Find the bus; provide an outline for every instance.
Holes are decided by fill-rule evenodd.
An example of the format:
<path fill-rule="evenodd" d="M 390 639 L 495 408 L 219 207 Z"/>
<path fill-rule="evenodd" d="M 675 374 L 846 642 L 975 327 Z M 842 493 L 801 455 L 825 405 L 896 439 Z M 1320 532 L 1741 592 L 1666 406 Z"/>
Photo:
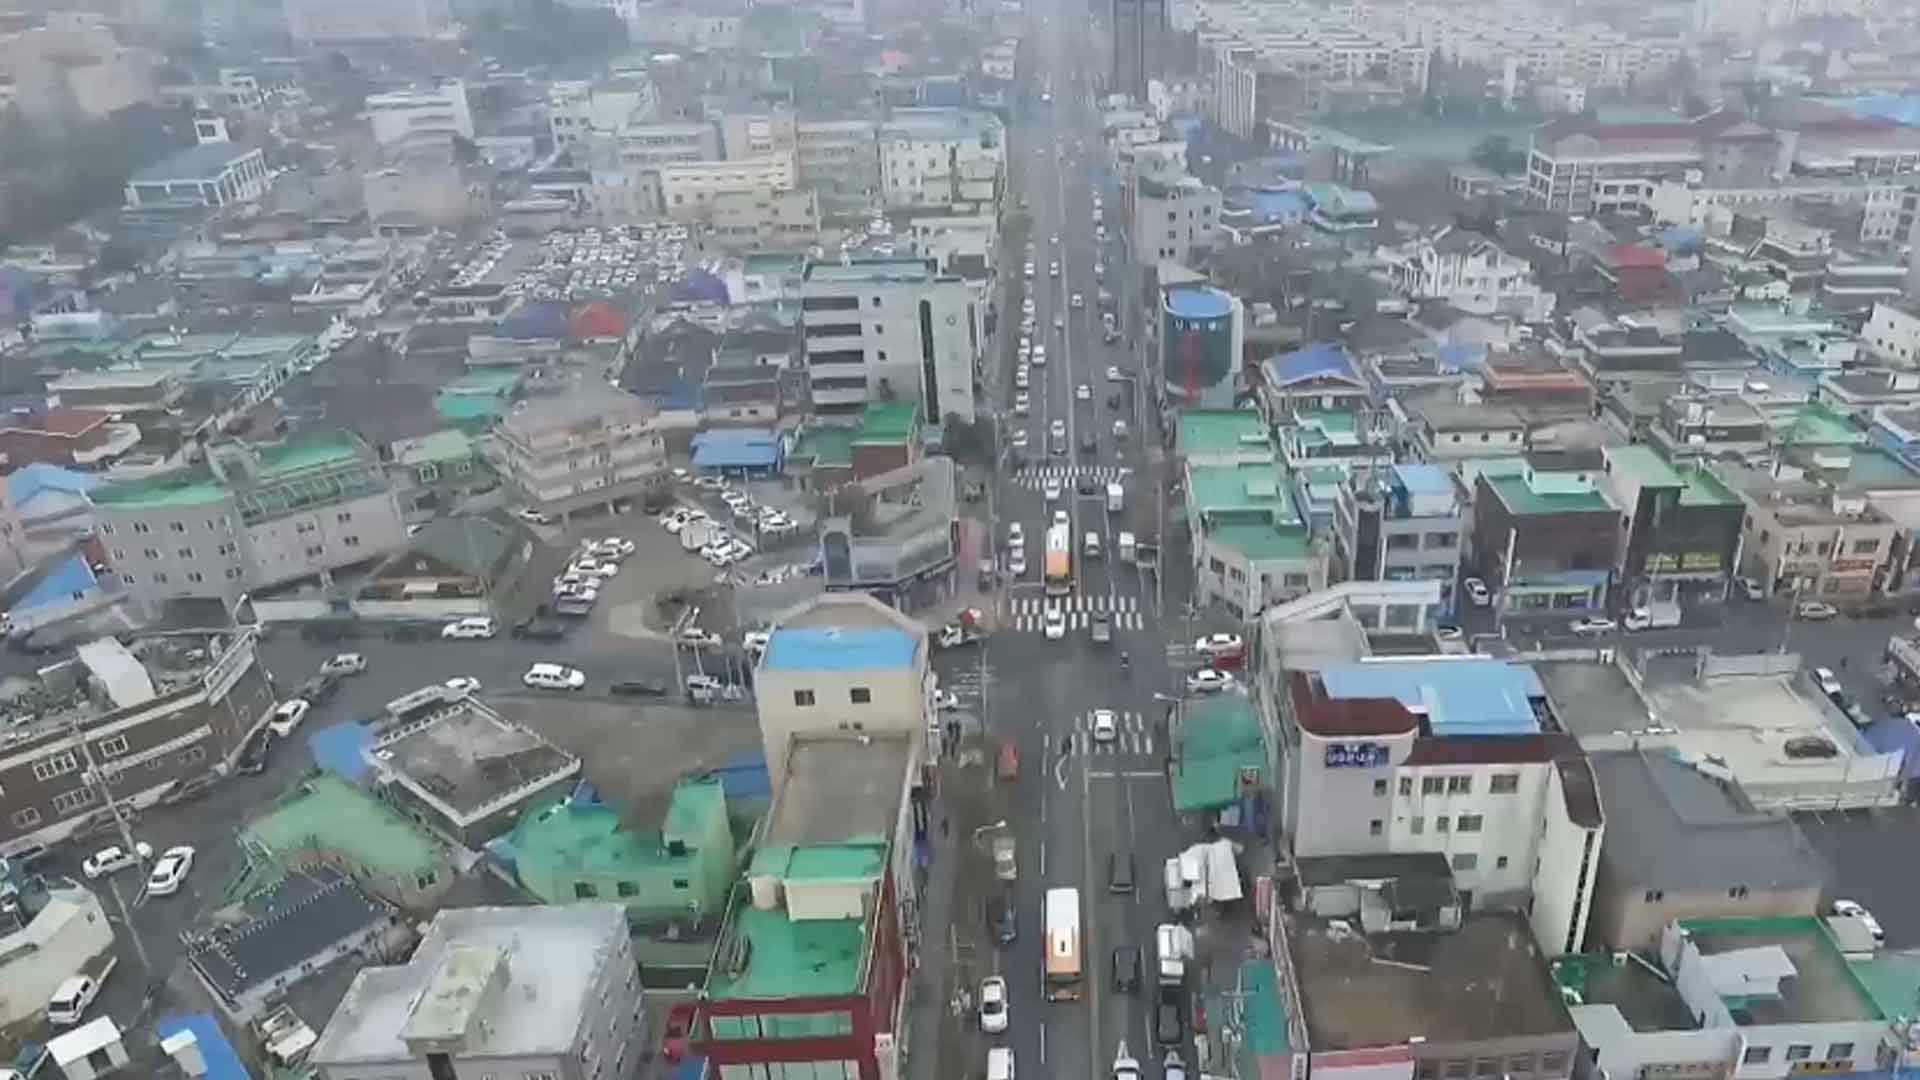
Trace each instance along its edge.
<path fill-rule="evenodd" d="M 1049 597 L 1065 597 L 1072 589 L 1072 540 L 1070 526 L 1057 525 L 1049 528 L 1046 534 L 1044 573 L 1045 595 Z"/>
<path fill-rule="evenodd" d="M 1076 1000 L 1080 999 L 1083 969 L 1079 890 L 1073 888 L 1054 888 L 1046 891 L 1044 905 L 1046 940 L 1045 947 L 1044 990 L 1049 1001 Z"/>

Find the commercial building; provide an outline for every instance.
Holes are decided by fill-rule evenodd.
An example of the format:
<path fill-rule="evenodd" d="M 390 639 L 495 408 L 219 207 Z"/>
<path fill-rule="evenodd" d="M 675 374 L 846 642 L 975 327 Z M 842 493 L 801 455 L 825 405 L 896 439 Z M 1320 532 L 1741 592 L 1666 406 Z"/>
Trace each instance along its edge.
<path fill-rule="evenodd" d="M 1443 611 L 1454 610 L 1453 589 L 1468 539 L 1468 508 L 1464 492 L 1452 472 L 1431 464 L 1399 464 L 1380 471 L 1348 476 L 1339 489 L 1333 520 L 1332 576 L 1344 580 L 1439 581 Z"/>
<path fill-rule="evenodd" d="M 1619 546 L 1618 508 L 1608 499 L 1595 473 L 1584 471 L 1551 471 L 1527 461 L 1520 470 L 1497 475 L 1483 471 L 1475 482 L 1473 543 L 1467 564 L 1497 592 L 1498 606 L 1513 611 L 1600 610 L 1607 605 L 1610 581 Z"/>
<path fill-rule="evenodd" d="M 239 901 L 237 917 L 225 916 L 205 928 L 182 933 L 187 960 L 195 975 L 229 1018 L 240 1025 L 261 1016 L 274 1001 L 283 1000 L 293 985 L 352 954 L 368 951 L 398 924 L 387 906 L 367 896 L 353 879 L 337 868 L 320 866 L 308 871 L 289 873 Z"/>
<path fill-rule="evenodd" d="M 1228 466 L 1186 466 L 1187 519 L 1193 532 L 1194 586 L 1199 603 L 1220 603 L 1240 619 L 1252 620 L 1271 604 L 1284 602 L 1327 586 L 1327 554 L 1294 507 L 1287 470 L 1277 463 Z"/>
<path fill-rule="evenodd" d="M 766 761 L 786 761 L 789 744 L 799 736 L 849 730 L 903 735 L 921 755 L 933 711 L 929 648 L 925 627 L 862 592 L 826 593 L 775 621 L 767 649 L 755 667 L 756 702 Z M 772 778 L 777 793 L 785 780 L 777 771 Z"/>
<path fill-rule="evenodd" d="M 212 142 L 188 148 L 135 171 L 125 185 L 125 203 L 128 208 L 145 209 L 185 207 L 217 208 L 258 201 L 266 192 L 271 180 L 261 149 L 228 142 Z"/>
<path fill-rule="evenodd" d="M 939 275 L 931 259 L 880 257 L 808 264 L 802 286 L 803 355 L 814 405 L 823 413 L 860 412 L 867 404 L 896 400 L 914 402 L 925 422 L 935 425 L 954 413 L 970 423 L 975 417 L 974 366 L 982 347 L 982 300 L 974 285 L 960 278 Z"/>
<path fill-rule="evenodd" d="M 1281 671 L 1265 677 L 1272 688 L 1270 730 L 1277 731 L 1276 795 L 1282 828 L 1296 857 L 1436 854 L 1444 857 L 1463 910 L 1498 906 L 1524 911 L 1546 955 L 1579 951 L 1585 936 L 1604 821 L 1590 770 L 1577 743 L 1559 729 L 1544 687 L 1530 668 L 1503 660 L 1407 657 L 1324 664 L 1318 671 Z"/>
<path fill-rule="evenodd" d="M 1497 457 L 1517 457 L 1526 451 L 1528 426 L 1526 419 L 1513 409 L 1487 404 L 1472 406 L 1443 402 L 1421 403 L 1410 411 L 1409 435 L 1414 454 L 1423 462 L 1442 463 Z"/>
<path fill-rule="evenodd" d="M 100 120 L 129 107 L 158 102 L 157 74 L 162 58 L 156 51 L 119 40 L 114 24 L 94 12 L 54 10 L 9 22 L 10 32 L 0 34 L 0 77 L 6 81 L 5 101 L 36 122 L 60 124 Z"/>
<path fill-rule="evenodd" d="M 1129 245 L 1134 257 L 1148 261 L 1169 260 L 1187 262 L 1213 246 L 1221 209 L 1221 191 L 1192 176 L 1147 175 L 1136 172 L 1130 179 L 1127 195 L 1129 210 Z"/>
<path fill-rule="evenodd" d="M 1717 779 L 1662 751 L 1628 750 L 1595 753 L 1589 759 L 1610 825 L 1600 856 L 1587 940 L 1597 947 L 1648 954 L 1658 946 L 1663 929 L 1677 919 L 1713 917 L 1817 917 L 1832 872 L 1791 818 L 1783 814 L 1757 812 Z"/>
<path fill-rule="evenodd" d="M 878 125 L 876 136 L 879 158 L 880 197 L 887 207 L 947 207 L 957 203 L 993 203 L 1002 194 L 1007 164 L 1005 130 L 999 118 L 988 112 L 942 108 L 907 108 L 894 110 Z"/>
<path fill-rule="evenodd" d="M 367 43 L 391 39 L 423 41 L 446 38 L 453 32 L 453 21 L 448 0 L 284 0 L 288 30 L 295 41 L 308 45 Z"/>
<path fill-rule="evenodd" d="M 1866 595 L 1881 582 L 1904 529 L 1869 498 L 1873 485 L 1911 485 L 1915 474 L 1883 452 L 1864 448 L 1824 450 L 1817 455 L 1829 470 L 1809 469 L 1797 477 L 1725 464 L 1716 467 L 1717 475 L 1745 501 L 1740 569 L 1770 593 L 1793 593 L 1807 598 Z"/>
<path fill-rule="evenodd" d="M 1242 385 L 1241 359 L 1245 340 L 1245 310 L 1239 299 L 1224 291 L 1201 283 L 1184 282 L 1161 287 L 1154 315 L 1154 338 L 1158 343 L 1158 367 L 1164 396 L 1188 407 L 1232 408 Z"/>
<path fill-rule="evenodd" d="M 881 185 L 878 146 L 878 127 L 868 119 L 801 119 L 795 125 L 795 151 L 800 183 L 816 192 L 822 213 L 832 215 L 867 215 Z"/>
<path fill-rule="evenodd" d="M 441 80 L 430 87 L 367 95 L 364 106 L 374 140 L 383 148 L 399 151 L 428 147 L 451 149 L 454 138 L 472 140 L 475 133 L 465 85 L 460 80 Z"/>
<path fill-rule="evenodd" d="M 42 666 L 28 681 L 41 707 L 8 722 L 4 752 L 0 754 L 0 853 L 55 843 L 110 817 L 105 798 L 138 806 L 151 805 L 175 787 L 218 774 L 237 755 L 248 732 L 264 722 L 275 703 L 274 692 L 256 659 L 254 634 L 243 631 L 137 637 L 125 646 L 112 637 L 84 643 L 71 656 Z"/>
<path fill-rule="evenodd" d="M 1112 0 L 1110 24 L 1112 40 L 1112 69 L 1108 86 L 1111 91 L 1127 95 L 1136 102 L 1146 102 L 1149 82 L 1161 78 L 1164 70 L 1167 36 L 1169 32 L 1166 0 Z"/>
<path fill-rule="evenodd" d="M 550 134 L 555 148 L 564 148 L 601 135 L 624 135 L 637 124 L 646 124 L 658 108 L 658 89 L 645 73 L 624 72 L 614 78 L 599 82 L 569 81 L 556 82 L 548 89 L 547 108 Z"/>
<path fill-rule="evenodd" d="M 101 486 L 91 492 L 101 539 L 128 594 L 149 609 L 174 598 L 217 597 L 231 603 L 245 592 L 324 574 L 380 558 L 406 540 L 404 524 L 390 484 L 374 455 L 348 436 L 330 433 L 264 446 L 233 442 L 210 444 L 205 464 Z"/>
<path fill-rule="evenodd" d="M 795 738 L 780 759 L 781 783 L 743 888 L 737 890 L 703 990 L 693 1044 L 722 1075 L 747 1067 L 875 1080 L 899 1074 L 899 1040 L 910 1003 L 909 958 L 918 949 L 921 932 L 912 856 L 914 841 L 925 835 L 926 811 L 918 796 L 919 754 L 907 734 L 845 731 Z"/>
<path fill-rule="evenodd" d="M 589 506 L 638 497 L 646 489 L 663 481 L 667 468 L 665 440 L 656 422 L 657 410 L 635 396 L 611 388 L 571 391 L 555 397 L 533 399 L 505 419 L 495 434 L 500 453 L 499 472 L 518 501 L 548 513 L 568 513 Z"/>
<path fill-rule="evenodd" d="M 1616 580 L 1635 604 L 1648 600 L 1723 599 L 1740 554 L 1744 502 L 1704 466 L 1670 464 L 1649 446 L 1633 445 L 1602 447 L 1604 480 L 1613 504 L 1621 509 L 1622 537 L 1616 553 Z"/>
<path fill-rule="evenodd" d="M 724 196 L 739 195 L 764 198 L 767 194 L 788 191 L 797 184 L 792 154 L 787 153 L 751 159 L 716 160 L 663 164 L 658 167 L 662 207 L 666 215 L 679 222 L 699 222 L 708 220 L 714 211 L 714 204 Z"/>
<path fill-rule="evenodd" d="M 581 760 L 529 729 L 509 721 L 471 697 L 449 696 L 419 707 L 380 730 L 360 754 L 374 784 L 388 800 L 417 821 L 453 843 L 473 849 L 508 830 L 528 807 L 552 800 L 581 775 Z"/>
<path fill-rule="evenodd" d="M 646 1002 L 624 912 L 614 903 L 559 906 L 455 908 L 438 912 L 406 964 L 367 967 L 358 973 L 307 1058 L 321 1080 L 342 1080 L 370 1076 L 514 1076 L 630 1080 L 649 1048 L 643 1015 Z"/>

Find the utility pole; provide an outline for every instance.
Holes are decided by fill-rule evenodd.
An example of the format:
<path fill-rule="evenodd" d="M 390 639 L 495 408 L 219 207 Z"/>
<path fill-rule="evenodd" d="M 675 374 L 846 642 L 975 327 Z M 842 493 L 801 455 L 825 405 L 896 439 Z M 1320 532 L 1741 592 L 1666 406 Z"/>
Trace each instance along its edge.
<path fill-rule="evenodd" d="M 68 723 L 69 734 L 76 744 L 84 767 L 83 776 L 90 787 L 104 803 L 112 817 L 123 848 L 134 860 L 143 877 L 149 872 L 148 860 L 141 852 L 122 807 L 100 770 L 94 757 L 91 742 L 82 726 L 82 719 L 77 715 Z M 130 910 L 112 874 L 106 876 L 108 886 L 141 966 L 145 980 L 150 986 L 153 978 L 153 970 L 138 928 L 134 925 Z"/>

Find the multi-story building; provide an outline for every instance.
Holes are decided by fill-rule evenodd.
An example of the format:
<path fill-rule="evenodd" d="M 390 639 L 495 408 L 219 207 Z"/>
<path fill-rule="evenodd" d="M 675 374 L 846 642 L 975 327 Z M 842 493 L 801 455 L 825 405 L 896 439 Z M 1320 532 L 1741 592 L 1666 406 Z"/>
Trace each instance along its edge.
<path fill-rule="evenodd" d="M 1870 352 L 1885 361 L 1905 367 L 1920 366 L 1920 306 L 1906 301 L 1876 302 L 1860 335 L 1861 340 Z"/>
<path fill-rule="evenodd" d="M 1599 23 L 1573 24 L 1554 14 L 1520 3 L 1503 3 L 1470 11 L 1427 0 L 1360 4 L 1363 25 L 1390 38 L 1437 51 L 1447 59 L 1539 87 L 1565 82 L 1587 89 L 1627 90 L 1663 77 L 1681 55 L 1682 43 L 1677 37 L 1652 37 L 1615 29 Z"/>
<path fill-rule="evenodd" d="M 1283 465 L 1275 463 L 1225 466 L 1186 466 L 1187 519 L 1193 532 L 1192 552 L 1195 594 L 1201 603 L 1220 603 L 1240 619 L 1252 620 L 1269 607 L 1326 587 L 1328 555 L 1295 508 L 1292 493 L 1292 479 Z"/>
<path fill-rule="evenodd" d="M 98 120 L 135 105 L 152 103 L 158 100 L 157 74 L 162 58 L 153 50 L 120 41 L 109 21 L 91 12 L 50 10 L 34 19 L 27 16 L 8 25 L 31 24 L 0 35 L 0 78 L 6 82 L 5 100 L 27 117 L 46 123 Z"/>
<path fill-rule="evenodd" d="M 1696 464 L 1672 465 L 1652 448 L 1642 445 L 1603 447 L 1603 483 L 1620 512 L 1622 539 L 1616 551 L 1615 580 L 1635 603 L 1647 599 L 1723 599 L 1739 555 L 1745 504 L 1709 470 Z"/>
<path fill-rule="evenodd" d="M 870 403 L 894 400 L 914 401 L 926 423 L 939 423 L 953 413 L 970 422 L 975 416 L 974 371 L 982 346 L 982 303 L 976 287 L 963 279 L 939 275 L 931 259 L 890 257 L 809 263 L 802 285 L 802 319 L 804 358 L 815 407 L 824 412 L 857 412 Z"/>
<path fill-rule="evenodd" d="M 176 787 L 219 774 L 235 758 L 249 732 L 263 724 L 276 703 L 274 691 L 256 658 L 253 632 L 234 630 L 134 638 L 128 645 L 110 637 L 82 644 L 72 656 L 39 667 L 28 679 L 32 692 L 17 700 L 37 702 L 31 715 L 11 720 L 4 754 L 0 754 L 0 853 L 59 842 L 82 829 L 111 819 L 106 800 L 148 806 Z"/>
<path fill-rule="evenodd" d="M 654 423 L 657 411 L 639 398 L 619 391 L 604 388 L 533 400 L 509 416 L 495 433 L 500 454 L 499 471 L 517 500 L 548 513 L 567 513 L 591 505 L 635 497 L 662 479 L 668 466 L 662 433 Z"/>
<path fill-rule="evenodd" d="M 1597 476 L 1587 471 L 1551 471 L 1527 462 L 1518 470 L 1496 475 L 1484 469 L 1477 478 L 1473 504 L 1474 524 L 1469 566 L 1499 593 L 1499 605 L 1512 611 L 1599 610 L 1605 607 L 1620 540 L 1618 509 L 1605 494 Z"/>
<path fill-rule="evenodd" d="M 890 455 L 899 447 L 889 432 L 880 446 L 862 446 L 859 439 L 878 434 L 872 409 L 851 449 L 857 480 L 845 497 L 863 500 L 860 514 L 828 517 L 820 522 L 824 584 L 830 590 L 860 590 L 889 603 L 910 606 L 916 593 L 929 581 L 943 581 L 952 587 L 959 552 L 956 544 L 957 470 L 950 456 L 930 456 L 883 472 L 868 474 L 860 467 L 883 455 Z"/>
<path fill-rule="evenodd" d="M 445 38 L 452 32 L 453 22 L 448 0 L 283 0 L 288 29 L 295 41 L 308 45 L 374 42 L 390 39 L 421 41 Z"/>
<path fill-rule="evenodd" d="M 719 123 L 724 154 L 727 160 L 752 160 L 775 156 L 791 158 L 794 154 L 797 141 L 796 120 L 790 112 L 744 112 L 728 111 L 722 115 Z"/>
<path fill-rule="evenodd" d="M 218 598 L 230 603 L 249 591 L 320 576 L 383 557 L 406 541 L 405 525 L 392 487 L 376 457 L 349 436 L 330 434 L 263 446 L 233 442 L 209 446 L 205 464 L 97 487 L 91 492 L 100 536 L 111 562 L 130 596 L 150 610 L 171 599 Z"/>
<path fill-rule="evenodd" d="M 1495 659 L 1406 657 L 1326 665 L 1317 671 L 1279 671 L 1267 676 L 1271 729 L 1278 732 L 1277 794 L 1282 829 L 1294 858 L 1435 854 L 1445 858 L 1454 885 L 1474 908 L 1503 907 L 1527 909 L 1535 938 L 1548 956 L 1580 951 L 1586 931 L 1603 824 L 1591 770 L 1575 739 L 1558 730 L 1546 691 L 1529 666 Z"/>
<path fill-rule="evenodd" d="M 1453 474 L 1440 466 L 1424 464 L 1398 464 L 1381 471 L 1349 476 L 1339 489 L 1333 520 L 1333 576 L 1350 580 L 1439 580 L 1444 610 L 1452 611 L 1452 592 L 1467 539 L 1467 509 L 1465 495 Z"/>
<path fill-rule="evenodd" d="M 1194 31 L 1202 69 L 1214 72 L 1214 120 L 1244 138 L 1271 119 L 1316 115 L 1358 95 L 1372 104 L 1399 103 L 1426 93 L 1432 48 L 1376 33 L 1345 13 L 1299 3 L 1256 4 L 1238 0 L 1212 0 L 1172 9 L 1173 28 Z"/>
<path fill-rule="evenodd" d="M 1872 458 L 1894 467 L 1888 472 L 1908 472 L 1879 452 L 1860 448 L 1852 450 L 1832 449 L 1821 455 L 1837 466 L 1840 458 L 1848 459 L 1848 467 L 1836 469 L 1841 483 L 1823 482 L 1806 473 L 1797 478 L 1777 477 L 1770 471 L 1721 464 L 1716 471 L 1744 500 L 1747 512 L 1743 520 L 1740 570 L 1768 591 L 1810 598 L 1867 594 L 1880 582 L 1904 527 L 1873 505 L 1870 491 L 1848 483 L 1853 459 Z"/>
<path fill-rule="evenodd" d="M 0 452 L 10 470 L 36 463 L 96 469 L 105 467 L 137 446 L 142 434 L 137 424 L 114 421 L 112 413 L 55 406 L 0 417 Z"/>
<path fill-rule="evenodd" d="M 369 95 L 364 104 L 374 141 L 383 147 L 404 150 L 423 145 L 450 145 L 455 138 L 471 140 L 475 133 L 465 85 L 460 80 L 442 80 L 430 87 Z"/>
<path fill-rule="evenodd" d="M 1125 195 L 1129 210 L 1129 246 L 1135 257 L 1150 261 L 1169 260 L 1186 263 L 1212 247 L 1219 222 L 1222 196 L 1219 190 L 1194 177 L 1144 175 L 1136 172 L 1131 178 Z"/>
<path fill-rule="evenodd" d="M 606 217 L 646 220 L 664 214 L 660 170 L 665 166 L 694 164 L 716 160 L 721 156 L 719 129 L 711 123 L 691 121 L 662 121 L 630 125 L 611 134 L 587 133 L 581 140 L 591 172 L 592 198 L 595 208 Z"/>
<path fill-rule="evenodd" d="M 643 1017 L 646 1002 L 623 908 L 611 903 L 557 906 L 450 908 L 437 913 L 406 963 L 359 970 L 307 1059 L 322 1080 L 353 1080 L 367 1076 L 447 1077 L 472 1075 L 629 1080 L 652 1048 Z"/>
<path fill-rule="evenodd" d="M 795 124 L 795 144 L 800 183 L 816 191 L 822 213 L 834 215 L 865 214 L 871 210 L 881 188 L 877 125 L 868 119 L 802 119 Z"/>
<path fill-rule="evenodd" d="M 637 125 L 647 124 L 658 107 L 658 90 L 651 78 L 640 72 L 624 72 L 611 79 L 598 82 L 572 81 L 554 83 L 548 90 L 547 108 L 550 131 L 555 148 L 564 148 L 597 136 L 618 135 Z"/>
<path fill-rule="evenodd" d="M 1187 407 L 1232 408 L 1242 388 L 1241 360 L 1245 342 L 1245 308 L 1239 299 L 1231 294 L 1200 282 L 1183 282 L 1159 288 L 1159 304 L 1152 310 L 1151 338 L 1158 342 L 1158 373 L 1162 392 Z"/>
<path fill-rule="evenodd" d="M 965 202 L 993 202 L 1002 192 L 1006 168 L 1006 139 L 1001 121 L 991 113 L 951 108 L 910 108 L 894 110 L 877 127 L 881 201 L 888 207 L 943 206 Z"/>
<path fill-rule="evenodd" d="M 1112 39 L 1112 68 L 1109 86 L 1112 91 L 1127 95 L 1137 102 L 1146 101 L 1148 84 L 1161 76 L 1164 68 L 1168 21 L 1166 0 L 1112 0 L 1110 24 Z"/>
<path fill-rule="evenodd" d="M 793 158 L 788 154 L 756 159 L 688 162 L 662 165 L 658 168 L 662 209 L 669 218 L 685 222 L 705 222 L 713 212 L 715 203 L 725 196 L 764 196 L 770 192 L 785 192 L 794 188 L 796 180 Z"/>
<path fill-rule="evenodd" d="M 1440 299 L 1455 308 L 1474 315 L 1503 316 L 1526 322 L 1541 322 L 1552 313 L 1556 297 L 1536 281 L 1530 261 L 1505 252 L 1499 243 L 1488 237 L 1450 225 L 1432 237 L 1423 239 L 1391 256 L 1388 268 L 1395 286 L 1413 299 Z"/>
<path fill-rule="evenodd" d="M 821 223 L 815 192 L 802 187 L 754 192 L 738 191 L 720 192 L 707 201 L 702 218 L 711 241 L 723 249 L 742 251 L 768 248 L 792 250 L 804 248 L 816 239 Z"/>
<path fill-rule="evenodd" d="M 1866 245 L 1890 242 L 1902 235 L 1900 228 L 1901 205 L 1912 179 L 1901 175 L 1793 175 L 1776 178 L 1744 176 L 1724 182 L 1710 182 L 1703 174 L 1660 178 L 1654 182 L 1644 204 L 1656 222 L 1700 228 L 1718 236 L 1729 231 L 1734 214 L 1790 218 L 1801 208 L 1817 205 L 1829 213 L 1857 212 L 1859 219 L 1851 238 Z"/>
<path fill-rule="evenodd" d="M 271 179 L 261 150 L 229 142 L 212 142 L 185 149 L 135 171 L 125 185 L 125 204 L 130 208 L 202 207 L 212 209 L 257 201 L 267 192 Z"/>

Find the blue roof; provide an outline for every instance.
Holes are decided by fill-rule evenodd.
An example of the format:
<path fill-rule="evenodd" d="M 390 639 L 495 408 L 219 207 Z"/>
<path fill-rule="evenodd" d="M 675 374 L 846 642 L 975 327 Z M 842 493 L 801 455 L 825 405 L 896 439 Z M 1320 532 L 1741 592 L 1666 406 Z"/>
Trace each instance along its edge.
<path fill-rule="evenodd" d="M 1232 309 L 1232 298 L 1224 292 L 1205 286 L 1181 286 L 1166 291 L 1166 309 L 1175 316 L 1192 319 L 1220 318 L 1228 315 Z"/>
<path fill-rule="evenodd" d="M 354 782 L 361 782 L 372 771 L 360 752 L 373 744 L 373 731 L 359 722 L 346 721 L 319 728 L 306 736 L 306 741 L 317 765 Z"/>
<path fill-rule="evenodd" d="M 6 476 L 6 490 L 8 501 L 16 507 L 23 505 L 44 491 L 49 490 L 77 493 L 87 493 L 101 482 L 97 476 L 46 463 L 31 463 Z"/>
<path fill-rule="evenodd" d="M 191 1031 L 207 1066 L 206 1080 L 250 1080 L 250 1075 L 213 1017 L 205 1012 L 183 1016 L 171 1016 L 160 1019 L 156 1025 L 156 1032 L 162 1041 L 184 1030 Z"/>
<path fill-rule="evenodd" d="M 1280 387 L 1320 377 L 1327 377 L 1348 381 L 1357 387 L 1364 385 L 1343 346 L 1332 343 L 1320 343 L 1268 358 L 1263 364 L 1263 373 L 1269 384 Z"/>
<path fill-rule="evenodd" d="M 1442 369 L 1451 371 L 1480 370 L 1490 350 L 1485 345 L 1462 344 L 1441 344 L 1436 350 L 1436 357 Z"/>
<path fill-rule="evenodd" d="M 84 553 L 76 551 L 45 575 L 11 606 L 14 610 L 29 611 L 45 605 L 69 601 L 76 594 L 86 593 L 97 587 L 97 579 Z"/>
<path fill-rule="evenodd" d="M 1411 463 L 1394 465 L 1394 471 L 1400 482 L 1409 492 L 1427 494 L 1452 494 L 1454 490 L 1451 472 L 1441 467 L 1428 464 Z"/>
<path fill-rule="evenodd" d="M 761 666 L 763 670 L 830 671 L 870 670 L 911 666 L 917 645 L 913 637 L 901 630 L 804 627 L 778 630 L 773 633 Z"/>
<path fill-rule="evenodd" d="M 1262 220 L 1267 222 L 1297 220 L 1305 216 L 1308 206 L 1306 197 L 1295 190 L 1269 189 L 1246 189 L 1236 194 L 1235 201 L 1244 206 Z"/>
<path fill-rule="evenodd" d="M 744 428 L 740 429 L 714 429 L 696 434 L 692 440 L 693 457 L 692 464 L 697 469 L 757 468 L 777 468 L 783 457 L 781 438 L 770 429 Z"/>
<path fill-rule="evenodd" d="M 1531 667 L 1494 659 L 1448 659 L 1434 660 L 1388 661 L 1338 664 L 1323 669 L 1320 676 L 1329 698 L 1393 697 L 1410 710 L 1425 715 L 1434 736 L 1534 735 L 1541 730 L 1529 699 L 1545 697 L 1544 689 Z"/>

